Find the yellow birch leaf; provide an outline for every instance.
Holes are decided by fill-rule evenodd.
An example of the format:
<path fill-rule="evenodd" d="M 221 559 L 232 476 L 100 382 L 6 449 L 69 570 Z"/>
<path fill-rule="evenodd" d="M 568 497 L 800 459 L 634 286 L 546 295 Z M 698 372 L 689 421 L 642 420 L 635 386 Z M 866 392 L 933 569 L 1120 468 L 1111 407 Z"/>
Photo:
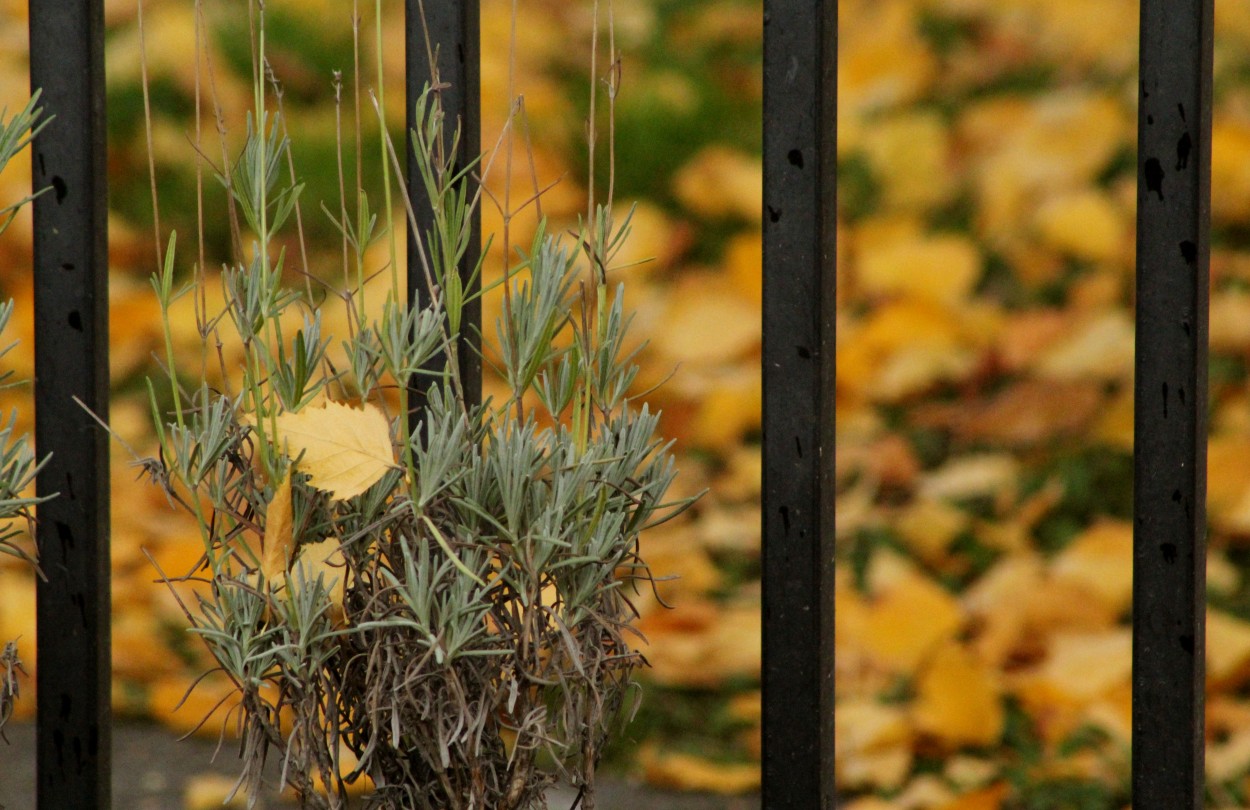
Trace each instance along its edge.
<path fill-rule="evenodd" d="M 298 462 L 298 468 L 309 475 L 311 486 L 329 492 L 333 500 L 343 500 L 356 496 L 378 481 L 394 464 L 389 423 L 377 406 L 367 405 L 362 410 L 328 401 L 323 406 L 306 408 L 298 413 L 286 413 L 277 417 L 278 440 L 286 442 L 288 452 L 294 457 L 302 456 Z"/>
<path fill-rule="evenodd" d="M 274 496 L 269 505 L 267 513 L 261 569 L 267 583 L 281 583 L 291 558 L 293 549 L 292 526 L 292 499 L 290 473 L 288 472 L 276 489 Z"/>

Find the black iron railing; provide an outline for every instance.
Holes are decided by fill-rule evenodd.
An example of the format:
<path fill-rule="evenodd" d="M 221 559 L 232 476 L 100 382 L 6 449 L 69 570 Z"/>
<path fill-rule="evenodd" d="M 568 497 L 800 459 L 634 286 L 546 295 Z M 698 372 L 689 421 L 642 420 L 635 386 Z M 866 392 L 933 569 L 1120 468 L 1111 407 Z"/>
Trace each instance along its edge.
<path fill-rule="evenodd" d="M 764 227 L 764 806 L 770 810 L 833 807 L 833 515 L 835 240 L 836 3 L 831 0 L 765 0 Z M 1205 439 L 1212 0 L 1142 0 L 1139 143 L 1134 644 L 1134 805 L 1138 810 L 1198 808 L 1202 804 Z M 37 447 L 53 459 L 38 477 L 39 492 L 61 495 L 40 509 L 38 541 L 47 579 L 38 589 L 38 800 L 41 810 L 110 807 L 108 465 L 105 438 L 76 399 L 101 416 L 107 414 L 107 259 L 102 0 L 30 2 L 32 87 L 42 88 L 44 109 L 57 117 L 34 141 L 34 184 L 54 188 L 35 202 Z M 479 149 L 477 0 L 426 2 L 431 43 L 437 43 L 446 110 L 464 123 L 463 160 Z M 415 0 L 408 0 L 409 99 L 431 78 Z M 411 288 L 420 295 L 425 279 L 410 268 Z"/>
<path fill-rule="evenodd" d="M 765 4 L 764 30 L 763 349 L 763 644 L 763 803 L 766 808 L 832 808 L 834 792 L 834 621 L 833 487 L 835 322 L 836 188 L 835 183 L 837 4 L 797 0 L 775 0 Z"/>
<path fill-rule="evenodd" d="M 39 508 L 37 540 L 44 575 L 37 588 L 37 791 L 39 808 L 108 807 L 110 800 L 110 486 L 107 439 L 86 409 L 106 419 L 108 407 L 107 206 L 103 4 L 98 0 L 30 3 L 31 87 L 42 90 L 42 105 L 54 119 L 33 139 L 33 187 L 52 189 L 34 202 L 34 263 L 36 443 L 39 453 L 52 456 L 37 478 L 38 493 L 60 495 Z"/>
<path fill-rule="evenodd" d="M 1206 455 L 1208 279 L 1213 12 L 1211 0 L 1147 0 L 1141 5 L 1138 155 L 1135 422 L 1133 715 L 1133 796 L 1137 810 L 1201 807 L 1203 803 L 1205 603 Z"/>
<path fill-rule="evenodd" d="M 420 0 L 406 0 L 407 99 L 417 99 L 425 87 L 434 83 L 430 55 L 436 60 L 438 81 L 442 85 L 441 100 L 447 121 L 460 126 L 458 165 L 467 167 L 480 152 L 480 65 L 479 0 L 460 0 L 425 4 L 427 18 L 422 21 Z M 463 318 L 468 328 L 461 330 L 462 340 L 480 342 L 481 301 L 471 293 L 481 284 L 473 272 L 480 256 L 480 207 L 474 207 L 470 246 L 460 263 L 460 274 L 467 287 Z M 478 351 L 465 347 L 459 351 L 458 358 L 467 402 L 479 402 L 481 398 L 481 361 Z M 417 303 L 430 301 L 428 280 L 421 267 L 414 232 L 408 234 L 408 289 Z M 424 194 L 411 194 L 417 226 L 423 234 L 434 231 L 433 212 Z M 409 147 L 406 184 L 410 190 L 420 190 L 424 186 Z M 407 104 L 406 132 L 417 127 L 414 104 Z M 439 354 L 426 364 L 429 369 L 443 369 L 446 360 Z"/>

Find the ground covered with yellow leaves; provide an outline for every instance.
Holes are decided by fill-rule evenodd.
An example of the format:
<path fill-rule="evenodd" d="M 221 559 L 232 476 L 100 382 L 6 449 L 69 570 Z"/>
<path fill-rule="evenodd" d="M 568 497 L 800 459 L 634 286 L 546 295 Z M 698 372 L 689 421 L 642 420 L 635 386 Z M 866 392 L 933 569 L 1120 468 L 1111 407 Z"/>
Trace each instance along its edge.
<path fill-rule="evenodd" d="M 1136 4 L 1127 0 L 845 0 L 840 4 L 839 203 L 837 737 L 839 780 L 854 809 L 1115 808 L 1127 805 L 1130 670 L 1132 350 Z M 616 7 L 623 80 L 617 118 L 617 197 L 638 206 L 627 254 L 654 260 L 628 272 L 628 295 L 645 348 L 641 386 L 663 383 L 651 397 L 681 447 L 681 493 L 712 490 L 689 518 L 644 537 L 644 554 L 657 573 L 681 577 L 660 587 L 672 610 L 644 597 L 640 626 L 649 638 L 645 701 L 618 757 L 660 785 L 734 791 L 758 785 L 760 191 L 761 7 L 750 0 L 641 0 Z M 1250 17 L 1232 0 L 1217 2 L 1211 341 L 1208 773 L 1212 807 L 1250 805 L 1250 262 Z M 201 553 L 197 532 L 141 481 L 119 446 L 114 467 L 114 701 L 118 711 L 192 729 L 227 688 L 210 679 L 175 713 L 186 687 L 208 664 L 145 554 L 169 570 L 187 571 Z M 157 306 L 146 280 L 154 265 L 134 0 L 108 0 L 114 429 L 142 454 L 152 447 L 142 383 L 158 340 Z M 521 185 L 558 183 L 543 199 L 543 213 L 562 229 L 584 211 L 589 2 L 527 0 L 519 4 L 517 70 L 534 146 Z M 335 238 L 318 206 L 337 199 L 332 71 L 352 71 L 350 4 L 328 0 L 269 0 L 271 61 L 284 89 L 311 248 L 305 264 L 314 274 L 335 267 Z M 162 228 L 195 233 L 194 20 L 189 1 L 148 0 L 144 11 Z M 226 148 L 237 151 L 249 96 L 246 19 L 236 7 L 205 3 L 216 95 L 235 121 Z M 493 146 L 508 108 L 508 2 L 483 0 L 483 145 Z M 24 0 L 0 0 L 0 104 L 19 109 L 26 92 Z M 22 636 L 24 658 L 33 661 L 33 579 L 17 565 L 0 566 L 0 639 Z M 0 289 L 18 300 L 18 336 L 30 348 L 29 215 L 0 243 Z M 390 93 L 403 88 L 402 28 L 384 26 L 381 57 Z M 0 201 L 23 197 L 30 178 L 22 155 L 0 179 Z M 229 254 L 230 235 L 222 221 L 204 223 L 208 265 Z M 372 3 L 365 3 L 361 64 L 373 65 Z M 525 243 L 534 227 L 532 212 L 509 222 L 514 243 Z M 30 398 L 17 391 L 3 401 L 29 422 Z M 499 233 L 504 218 L 488 203 L 483 230 Z M 221 188 L 205 177 L 210 210 L 221 210 Z M 190 316 L 179 328 L 187 346 L 199 345 Z M 378 186 L 377 163 L 364 163 L 366 185 Z M 29 351 L 8 356 L 30 377 Z M 391 105 L 391 130 L 402 129 L 402 105 Z M 487 299 L 485 321 L 493 323 L 499 301 Z M 504 261 L 496 238 L 491 273 Z"/>
<path fill-rule="evenodd" d="M 1109 808 L 1126 806 L 1130 734 L 1132 405 L 1137 5 L 1117 0 L 1090 2 L 911 2 L 843 2 L 839 164 L 842 214 L 838 354 L 838 660 L 837 755 L 841 785 L 859 796 L 853 808 Z M 1250 533 L 1250 418 L 1246 364 L 1250 342 L 1250 173 L 1250 26 L 1235 3 L 1217 3 L 1211 339 L 1208 781 L 1211 806 L 1246 807 L 1250 761 L 1250 599 L 1245 579 Z"/>

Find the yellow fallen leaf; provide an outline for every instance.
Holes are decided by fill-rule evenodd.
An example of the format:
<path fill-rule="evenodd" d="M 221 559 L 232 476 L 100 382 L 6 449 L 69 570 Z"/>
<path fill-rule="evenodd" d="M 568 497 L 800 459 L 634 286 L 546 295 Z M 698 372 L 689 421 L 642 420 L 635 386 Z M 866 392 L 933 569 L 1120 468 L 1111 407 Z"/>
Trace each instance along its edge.
<path fill-rule="evenodd" d="M 111 622 L 112 660 L 112 670 L 115 678 L 129 678 L 148 681 L 154 678 L 178 673 L 183 665 L 165 646 L 153 643 L 153 638 L 159 637 L 163 630 L 157 617 L 150 611 L 126 610 L 115 612 Z M 10 639 L 5 636 L 0 636 L 0 646 Z"/>
<path fill-rule="evenodd" d="M 956 643 L 951 642 L 939 649 L 917 680 L 917 699 L 914 709 L 916 726 L 953 748 L 963 745 L 991 745 L 1000 738 L 1006 716 L 1000 699 L 1001 687 L 998 671 Z"/>
<path fill-rule="evenodd" d="M 1086 632 L 1060 633 L 1051 638 L 1049 656 L 1041 668 L 1040 674 L 1042 679 L 1066 698 L 1076 703 L 1088 702 L 1118 685 L 1127 682 L 1131 674 L 1131 657 L 1132 637 L 1130 628 L 1117 627 L 1099 632 Z"/>
<path fill-rule="evenodd" d="M 1232 562 L 1224 551 L 1217 549 L 1213 549 L 1208 552 L 1206 567 L 1208 591 L 1223 596 L 1230 596 L 1241 587 L 1243 573 L 1240 568 Z"/>
<path fill-rule="evenodd" d="M 750 230 L 739 234 L 728 241 L 722 263 L 731 287 L 740 297 L 757 306 L 762 303 L 762 234 L 756 230 Z"/>
<path fill-rule="evenodd" d="M 854 119 L 874 110 L 898 105 L 918 97 L 936 80 L 939 70 L 937 57 L 917 29 L 915 15 L 906 4 L 883 3 L 859 5 L 858 14 L 850 15 L 839 56 L 838 85 L 839 105 L 846 113 L 839 116 L 839 128 L 845 125 L 845 119 Z"/>
<path fill-rule="evenodd" d="M 1250 623 L 1229 614 L 1214 610 L 1208 610 L 1206 618 L 1206 657 L 1208 681 L 1219 686 L 1236 686 L 1245 681 L 1245 677 L 1250 668 Z"/>
<path fill-rule="evenodd" d="M 949 786 L 936 774 L 920 774 L 910 779 L 905 788 L 892 798 L 897 808 L 931 808 L 946 804 L 954 799 L 955 795 Z"/>
<path fill-rule="evenodd" d="M 760 344 L 761 327 L 756 306 L 741 296 L 725 279 L 709 274 L 689 275 L 675 287 L 663 321 L 667 326 L 652 337 L 651 345 L 665 360 L 684 364 L 711 365 L 729 362 L 743 357 Z"/>
<path fill-rule="evenodd" d="M 975 356 L 965 344 L 960 321 L 952 317 L 947 308 L 919 298 L 900 298 L 880 307 L 860 323 L 849 321 L 839 337 L 837 352 L 838 377 L 837 384 L 840 394 L 867 396 L 884 401 L 895 401 L 922 391 L 939 381 L 960 379 L 975 366 Z"/>
<path fill-rule="evenodd" d="M 354 772 L 359 764 L 358 758 L 354 752 L 344 744 L 340 742 L 338 746 L 337 761 L 340 776 L 345 778 Z M 345 783 L 346 792 L 349 797 L 360 797 L 371 791 L 374 785 L 371 777 L 366 774 L 361 774 L 356 779 Z M 319 770 L 313 774 L 313 783 L 315 791 L 321 795 L 328 795 L 323 774 Z M 289 801 L 298 801 L 298 793 L 288 784 L 283 790 L 283 797 Z"/>
<path fill-rule="evenodd" d="M 899 512 L 895 525 L 904 542 L 922 559 L 930 563 L 939 561 L 945 556 L 947 548 L 957 535 L 966 529 L 970 522 L 968 514 L 946 501 L 928 498 L 919 498 Z"/>
<path fill-rule="evenodd" d="M 1106 192 L 1090 189 L 1055 196 L 1042 205 L 1036 215 L 1035 226 L 1046 244 L 1064 253 L 1092 262 L 1111 261 L 1123 251 L 1125 240 L 1125 215 Z"/>
<path fill-rule="evenodd" d="M 1250 438 L 1232 435 L 1212 436 L 1209 443 L 1207 455 L 1207 508 L 1212 526 L 1216 531 L 1232 531 L 1240 533 L 1250 529 L 1250 475 L 1244 462 L 1250 452 Z"/>
<path fill-rule="evenodd" d="M 887 749 L 870 751 L 861 755 L 838 761 L 837 778 L 839 785 L 849 788 L 875 788 L 887 791 L 897 790 L 903 784 L 911 770 L 915 758 L 910 747 L 904 746 L 897 746 Z M 891 809 L 898 806 L 890 803 Z"/>
<path fill-rule="evenodd" d="M 330 493 L 333 500 L 343 500 L 359 494 L 378 481 L 393 464 L 393 452 L 389 424 L 384 414 L 375 406 L 367 404 L 362 410 L 329 401 L 321 407 L 309 407 L 297 413 L 285 413 L 277 417 L 278 438 L 293 456 L 302 456 L 297 464 L 299 469 L 309 475 L 312 486 Z"/>
<path fill-rule="evenodd" d="M 201 773 L 190 778 L 184 790 L 183 803 L 184 810 L 213 810 L 217 808 L 244 808 L 248 806 L 246 789 L 234 792 L 238 779 L 226 775 L 211 773 Z"/>
<path fill-rule="evenodd" d="M 1245 771 L 1250 764 L 1250 729 L 1244 729 L 1230 735 L 1226 740 L 1211 743 L 1207 748 L 1205 763 L 1205 771 L 1209 780 L 1219 783 L 1234 779 Z"/>
<path fill-rule="evenodd" d="M 905 707 L 883 703 L 874 697 L 848 697 L 840 700 L 834 717 L 836 758 L 841 766 L 870 754 L 900 748 L 910 750 L 914 739 L 914 732 Z"/>
<path fill-rule="evenodd" d="M 761 217 L 762 167 L 758 158 L 741 151 L 714 144 L 704 149 L 679 170 L 674 179 L 674 192 L 679 201 L 693 212 L 706 218 L 739 217 L 750 222 L 759 222 Z"/>
<path fill-rule="evenodd" d="M 950 499 L 954 500 L 979 497 L 998 497 L 1014 493 L 1019 474 L 1019 462 L 1007 453 L 978 453 L 955 458 L 923 476 L 917 488 L 918 493 L 923 497 L 934 499 Z"/>
<path fill-rule="evenodd" d="M 957 600 L 933 581 L 919 574 L 904 576 L 881 596 L 871 601 L 866 619 L 865 651 L 881 666 L 895 672 L 912 673 L 925 656 L 942 643 L 955 635 L 964 621 L 963 611 Z"/>
<path fill-rule="evenodd" d="M 957 190 L 958 174 L 950 170 L 952 145 L 947 123 L 934 111 L 907 111 L 881 117 L 875 124 L 871 137 L 864 140 L 863 147 L 875 175 L 882 182 L 882 207 L 924 211 L 949 200 Z"/>
<path fill-rule="evenodd" d="M 1250 341 L 1250 295 L 1238 290 L 1217 292 L 1211 296 L 1209 314 L 1209 345 L 1214 352 L 1240 352 Z"/>
<path fill-rule="evenodd" d="M 649 784 L 684 790 L 695 790 L 730 795 L 758 789 L 760 782 L 760 766 L 755 763 L 732 763 L 718 762 L 699 756 L 677 752 L 658 752 L 653 748 L 648 747 L 639 752 L 639 760 L 643 767 L 645 779 Z"/>
<path fill-rule="evenodd" d="M 1057 579 L 1083 586 L 1085 590 L 1101 599 L 1106 607 L 1117 613 L 1124 611 L 1131 605 L 1132 596 L 1133 537 L 1130 522 L 1107 519 L 1099 521 L 1076 537 L 1053 562 L 1051 572 Z"/>
<path fill-rule="evenodd" d="M 1043 378 L 1060 380 L 1089 379 L 1111 381 L 1128 379 L 1133 368 L 1134 348 L 1134 324 L 1125 310 L 1115 310 L 1095 317 L 1085 324 L 1074 327 L 1065 338 L 1042 354 L 1035 364 L 1035 369 Z"/>
<path fill-rule="evenodd" d="M 292 499 L 290 473 L 288 472 L 279 485 L 269 505 L 266 521 L 261 569 L 266 581 L 270 583 L 281 582 L 291 559 L 293 549 L 292 526 Z"/>
<path fill-rule="evenodd" d="M 941 234 L 896 241 L 859 256 L 857 280 L 862 291 L 869 296 L 910 295 L 928 301 L 951 306 L 957 305 L 969 294 L 981 273 L 982 259 L 975 243 L 963 235 Z"/>
<path fill-rule="evenodd" d="M 1238 221 L 1250 214 L 1250 165 L 1243 159 L 1250 146 L 1250 126 L 1239 120 L 1222 120 L 1213 126 L 1211 139 L 1212 182 L 1217 183 L 1222 192 L 1212 202 L 1212 217 L 1217 222 Z"/>

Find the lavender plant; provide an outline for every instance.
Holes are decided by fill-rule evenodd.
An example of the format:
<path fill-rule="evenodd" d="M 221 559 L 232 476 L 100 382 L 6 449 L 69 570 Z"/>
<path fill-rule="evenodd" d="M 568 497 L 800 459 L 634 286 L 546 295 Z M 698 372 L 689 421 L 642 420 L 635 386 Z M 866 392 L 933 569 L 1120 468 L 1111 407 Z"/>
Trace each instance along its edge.
<path fill-rule="evenodd" d="M 13 411 L 6 422 L 0 421 L 0 552 L 23 560 L 38 568 L 34 557 L 15 541 L 29 534 L 33 519 L 32 508 L 42 499 L 26 495 L 42 463 L 37 463 L 28 436 L 15 431 L 17 414 Z M 42 112 L 37 106 L 39 95 L 36 91 L 23 109 L 8 118 L 6 110 L 0 110 L 0 174 L 4 171 L 10 161 L 51 119 L 39 120 Z M 4 640 L 0 653 L 0 737 L 19 694 L 18 674 L 25 674 L 18 652 L 17 639 Z M 22 206 L 38 195 L 38 191 L 0 210 L 0 235 L 6 231 Z M 12 299 L 0 305 L 0 335 L 6 329 L 13 312 Z M 0 370 L 0 388 L 16 385 L 11 369 Z M 15 344 L 0 346 L 0 359 L 11 350 Z"/>
<path fill-rule="evenodd" d="M 362 300 L 367 244 L 374 238 L 395 239 L 389 222 L 380 231 L 363 195 L 350 222 L 345 193 L 333 220 L 344 238 L 344 278 L 356 283 L 334 292 L 347 310 L 348 334 L 326 335 L 310 283 L 291 285 L 278 236 L 300 210 L 300 186 L 286 168 L 291 148 L 279 113 L 269 109 L 263 5 L 256 6 L 254 105 L 241 155 L 218 173 L 252 247 L 221 272 L 224 306 L 209 307 L 204 272 L 179 289 L 173 236 L 153 284 L 165 316 L 165 379 L 148 383 L 161 455 L 146 467 L 168 496 L 197 518 L 205 555 L 196 571 L 162 573 L 205 583 L 186 617 L 238 691 L 243 789 L 254 804 L 260 793 L 262 764 L 276 755 L 304 807 L 344 807 L 348 784 L 367 776 L 373 784 L 368 807 L 541 809 L 548 786 L 559 777 L 581 788 L 581 807 L 594 808 L 595 767 L 620 717 L 629 714 L 633 672 L 642 661 L 631 638 L 632 592 L 651 577 L 638 551 L 639 533 L 689 505 L 665 500 L 676 469 L 655 414 L 629 394 L 636 371 L 626 338 L 630 322 L 615 263 L 630 218 L 617 222 L 610 203 L 594 205 L 572 241 L 541 228 L 490 293 L 504 296 L 503 316 L 482 332 L 495 341 L 507 396 L 480 404 L 465 400 L 458 353 L 474 350 L 463 310 L 476 293 L 458 274 L 485 165 L 455 165 L 459 130 L 444 114 L 437 82 L 418 99 L 414 154 L 436 227 L 416 241 L 432 300 L 410 303 L 394 268 L 384 302 L 371 315 Z M 170 311 L 181 295 L 195 295 L 204 358 L 216 357 L 215 377 L 187 386 L 178 376 Z M 382 158 L 402 184 L 395 148 L 382 136 Z"/>

